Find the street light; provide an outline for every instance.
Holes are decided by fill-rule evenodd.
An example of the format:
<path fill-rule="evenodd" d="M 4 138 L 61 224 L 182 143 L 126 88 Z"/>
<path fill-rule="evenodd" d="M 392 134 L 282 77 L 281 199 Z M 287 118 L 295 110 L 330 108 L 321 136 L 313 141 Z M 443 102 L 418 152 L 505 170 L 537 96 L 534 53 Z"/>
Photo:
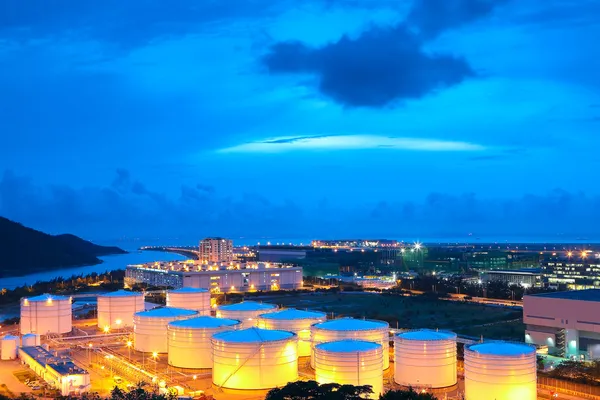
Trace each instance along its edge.
<path fill-rule="evenodd" d="M 157 362 L 158 355 L 158 352 L 152 352 L 152 357 L 155 363 L 155 373 L 159 372 L 158 371 Z"/>
<path fill-rule="evenodd" d="M 133 343 L 130 339 L 129 341 L 127 341 L 126 345 L 128 349 L 129 357 L 130 362 L 131 360 L 131 348 Z"/>
<path fill-rule="evenodd" d="M 122 321 L 121 319 L 117 319 L 115 322 L 117 325 L 117 329 L 120 329 L 121 323 L 122 325 Z"/>
<path fill-rule="evenodd" d="M 108 325 L 104 327 L 103 330 L 106 335 L 109 331 L 110 329 L 110 328 Z"/>

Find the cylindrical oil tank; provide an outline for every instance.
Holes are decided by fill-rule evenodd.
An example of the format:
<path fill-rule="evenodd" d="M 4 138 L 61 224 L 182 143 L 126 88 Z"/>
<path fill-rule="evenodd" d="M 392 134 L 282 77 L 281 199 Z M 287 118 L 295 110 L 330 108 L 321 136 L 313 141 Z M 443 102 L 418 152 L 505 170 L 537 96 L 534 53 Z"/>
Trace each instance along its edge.
<path fill-rule="evenodd" d="M 383 349 L 381 344 L 367 341 L 353 340 L 343 340 L 318 344 L 314 347 L 315 365 L 315 379 L 319 384 L 332 383 L 345 384 L 357 386 L 362 385 L 370 385 L 374 393 L 368 397 L 378 399 L 383 390 Z"/>
<path fill-rule="evenodd" d="M 147 311 L 137 312 L 134 316 L 134 349 L 143 352 L 150 352 L 165 353 L 168 351 L 167 330 L 167 326 L 170 322 L 182 319 L 190 318 L 197 314 L 196 311 L 184 309 L 168 307 L 160 307 Z"/>
<path fill-rule="evenodd" d="M 537 385 L 536 352 L 534 347 L 521 343 L 499 342 L 485 342 L 465 346 L 464 355 L 465 396 L 466 400 L 537 400 Z"/>
<path fill-rule="evenodd" d="M 40 335 L 31 333 L 22 336 L 22 347 L 31 347 L 40 346 L 41 344 L 41 340 Z"/>
<path fill-rule="evenodd" d="M 422 386 L 434 388 L 440 388 L 452 386 L 457 383 L 457 355 L 456 334 L 451 332 L 428 330 L 420 330 L 401 333 L 394 337 L 394 353 L 395 369 L 394 378 L 395 382 L 401 385 L 416 387 Z"/>
<path fill-rule="evenodd" d="M 242 322 L 242 329 L 248 328 L 256 326 L 258 316 L 267 313 L 277 311 L 277 306 L 272 304 L 255 302 L 253 301 L 244 301 L 244 302 L 233 304 L 219 306 L 217 310 L 216 316 L 220 318 L 236 319 Z"/>
<path fill-rule="evenodd" d="M 72 306 L 71 298 L 67 297 L 47 294 L 43 294 L 35 297 L 21 299 L 20 308 L 20 330 L 21 334 L 34 333 L 45 335 L 50 333 L 61 334 L 71 332 L 72 328 Z"/>
<path fill-rule="evenodd" d="M 310 328 L 313 324 L 325 321 L 327 318 L 325 313 L 320 312 L 299 310 L 291 308 L 265 314 L 261 314 L 258 318 L 258 322 L 257 326 L 264 329 L 281 330 L 294 332 L 298 337 L 298 355 L 302 357 L 306 356 L 310 356 L 311 350 L 311 333 Z"/>
<path fill-rule="evenodd" d="M 211 341 L 212 335 L 221 331 L 238 329 L 241 324 L 239 320 L 235 320 L 208 316 L 200 316 L 198 317 L 170 322 L 167 327 L 168 337 L 168 362 L 175 367 L 201 369 L 208 368 L 212 368 L 211 354 L 212 350 Z"/>
<path fill-rule="evenodd" d="M 133 326 L 133 317 L 135 313 L 144 310 L 144 297 L 142 293 L 122 290 L 109 293 L 98 295 L 97 301 L 98 311 L 98 327 L 103 330 L 118 329 Z"/>
<path fill-rule="evenodd" d="M 166 305 L 169 307 L 184 308 L 198 311 L 199 315 L 211 315 L 211 299 L 210 292 L 206 289 L 185 287 L 183 288 L 168 291 L 166 297 Z"/>
<path fill-rule="evenodd" d="M 216 386 L 233 389 L 268 389 L 283 386 L 290 382 L 297 381 L 298 375 L 297 336 L 291 332 L 276 330 L 267 330 L 254 327 L 245 329 L 215 333 L 212 338 L 213 372 L 213 382 Z"/>
<path fill-rule="evenodd" d="M 17 350 L 19 343 L 19 336 L 6 335 L 5 337 L 0 340 L 0 360 L 13 360 L 17 358 Z"/>
<path fill-rule="evenodd" d="M 384 361 L 384 369 L 389 368 L 389 325 L 386 321 L 370 320 L 362 320 L 350 318 L 342 318 L 319 323 L 312 325 L 311 329 L 312 343 L 311 365 L 314 369 L 314 346 L 320 343 L 336 341 L 347 339 L 374 342 L 382 345 Z"/>

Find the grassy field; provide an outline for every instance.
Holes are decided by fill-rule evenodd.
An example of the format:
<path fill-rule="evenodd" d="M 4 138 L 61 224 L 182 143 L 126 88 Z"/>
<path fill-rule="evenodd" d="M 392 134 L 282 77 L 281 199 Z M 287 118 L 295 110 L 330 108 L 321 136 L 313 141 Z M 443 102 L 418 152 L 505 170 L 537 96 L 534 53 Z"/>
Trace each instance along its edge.
<path fill-rule="evenodd" d="M 408 297 L 396 296 L 383 296 L 378 294 L 345 292 L 340 294 L 290 294 L 274 296 L 267 295 L 255 299 L 288 307 L 316 310 L 327 312 L 329 316 L 341 317 L 346 316 L 358 318 L 386 320 L 392 328 L 403 328 L 414 329 L 418 328 L 447 329 L 460 334 L 475 336 L 483 335 L 490 339 L 506 339 L 522 341 L 524 337 L 524 326 L 520 320 L 523 312 L 517 310 L 501 307 L 493 307 L 477 304 L 424 298 L 419 296 Z"/>

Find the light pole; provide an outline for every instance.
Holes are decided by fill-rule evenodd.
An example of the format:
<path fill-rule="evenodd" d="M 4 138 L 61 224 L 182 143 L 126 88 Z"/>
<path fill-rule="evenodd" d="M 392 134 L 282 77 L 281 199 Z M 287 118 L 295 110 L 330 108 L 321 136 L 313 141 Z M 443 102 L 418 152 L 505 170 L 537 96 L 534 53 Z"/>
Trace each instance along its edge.
<path fill-rule="evenodd" d="M 157 375 L 158 371 L 157 360 L 158 356 L 158 352 L 153 352 L 152 355 L 153 361 L 154 359 L 155 367 L 155 372 Z"/>
<path fill-rule="evenodd" d="M 131 363 L 131 350 L 132 344 L 133 344 L 131 340 L 127 341 L 126 345 L 128 349 L 129 360 Z"/>

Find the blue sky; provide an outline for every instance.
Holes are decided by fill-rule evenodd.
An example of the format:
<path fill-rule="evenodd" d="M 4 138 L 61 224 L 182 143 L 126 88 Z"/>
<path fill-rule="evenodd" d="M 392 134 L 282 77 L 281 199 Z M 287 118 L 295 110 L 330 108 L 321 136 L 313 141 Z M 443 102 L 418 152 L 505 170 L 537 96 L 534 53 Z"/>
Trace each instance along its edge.
<path fill-rule="evenodd" d="M 460 236 L 473 232 L 476 236 L 597 235 L 600 221 L 600 191 L 596 182 L 600 164 L 600 56 L 595 38 L 600 37 L 600 3 L 594 0 L 226 0 L 161 2 L 146 0 L 88 2 L 65 0 L 60 2 L 5 0 L 0 3 L 0 214 L 50 232 L 70 231 L 90 238 L 223 235 L 234 236 Z"/>

